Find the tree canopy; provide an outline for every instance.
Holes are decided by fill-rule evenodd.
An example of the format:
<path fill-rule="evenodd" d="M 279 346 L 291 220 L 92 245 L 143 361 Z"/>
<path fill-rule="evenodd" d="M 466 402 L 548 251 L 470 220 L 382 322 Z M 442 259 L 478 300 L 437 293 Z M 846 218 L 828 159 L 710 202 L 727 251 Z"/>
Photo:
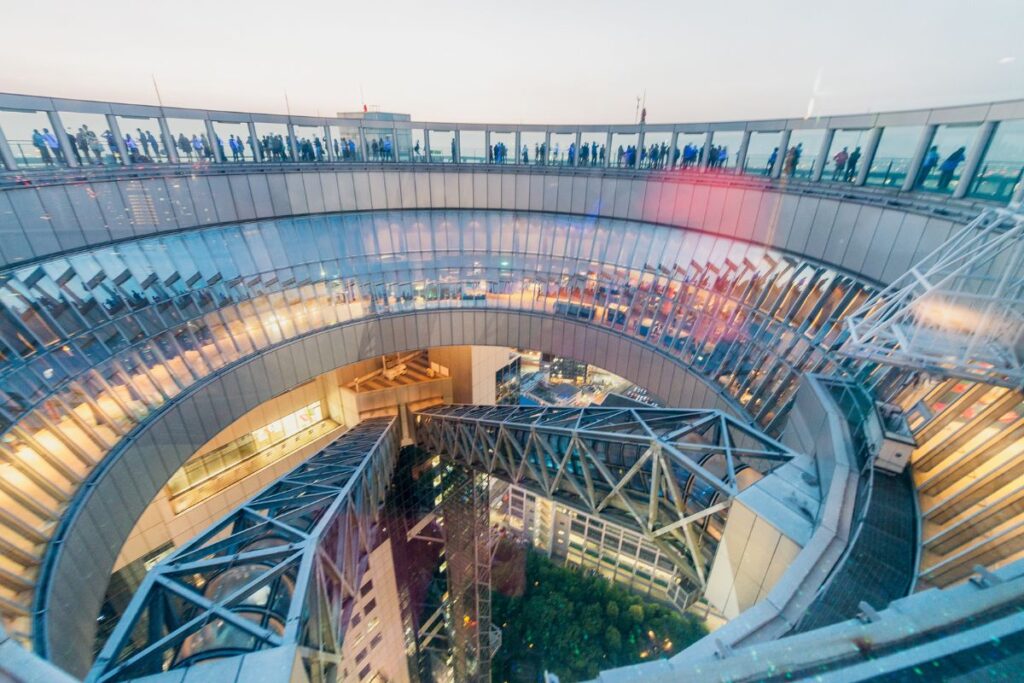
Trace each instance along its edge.
<path fill-rule="evenodd" d="M 521 597 L 512 597 L 496 592 L 493 596 L 492 619 L 502 630 L 502 644 L 493 661 L 492 681 L 532 681 L 538 671 L 546 670 L 556 673 L 564 683 L 595 678 L 600 670 L 632 664 L 674 654 L 706 634 L 707 630 L 699 619 L 638 595 L 593 573 L 558 566 L 542 555 L 531 551 L 526 558 L 526 591 Z"/>

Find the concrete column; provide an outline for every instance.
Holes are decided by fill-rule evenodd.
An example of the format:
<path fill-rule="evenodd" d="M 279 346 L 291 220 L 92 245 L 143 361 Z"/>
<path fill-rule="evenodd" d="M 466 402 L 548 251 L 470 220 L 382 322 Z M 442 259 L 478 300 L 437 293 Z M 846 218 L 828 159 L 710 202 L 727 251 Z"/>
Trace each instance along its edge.
<path fill-rule="evenodd" d="M 640 167 L 641 152 L 645 146 L 645 131 L 642 126 L 638 133 L 636 147 L 637 147 L 636 151 L 635 160 L 636 168 Z"/>
<path fill-rule="evenodd" d="M 780 178 L 788 149 L 792 131 L 788 129 L 784 129 L 781 133 L 775 165 L 772 170 L 771 174 L 771 178 L 776 179 Z"/>
<path fill-rule="evenodd" d="M 582 131 L 577 128 L 575 138 L 575 153 L 574 166 L 580 166 L 580 153 L 582 142 Z"/>
<path fill-rule="evenodd" d="M 743 174 L 748 150 L 751 137 L 751 131 L 748 130 L 743 132 L 739 150 L 737 156 L 735 172 L 737 174 Z"/>
<path fill-rule="evenodd" d="M 668 168 L 674 168 L 675 159 L 678 148 L 678 139 L 680 132 L 674 129 L 671 135 L 670 155 L 668 165 L 667 163 Z"/>
<path fill-rule="evenodd" d="M 423 129 L 424 141 L 424 150 L 426 157 L 426 161 L 429 162 L 431 161 L 431 156 L 430 139 L 429 130 L 425 128 Z"/>
<path fill-rule="evenodd" d="M 0 161 L 5 169 L 13 171 L 17 169 L 17 165 L 14 157 L 2 128 L 0 128 Z"/>
<path fill-rule="evenodd" d="M 909 166 L 907 175 L 901 188 L 902 191 L 910 191 L 914 189 L 917 176 L 922 166 L 926 153 L 934 138 L 935 133 L 937 129 L 937 125 L 926 125 L 923 130 L 913 157 Z"/>
<path fill-rule="evenodd" d="M 521 153 L 521 148 L 522 144 L 521 135 L 521 130 L 517 129 L 515 132 L 515 138 L 514 163 L 518 164 L 522 164 Z"/>
<path fill-rule="evenodd" d="M 551 131 L 545 131 L 544 144 L 544 157 L 542 160 L 542 164 L 546 165 L 549 163 L 551 152 Z"/>
<path fill-rule="evenodd" d="M 225 161 L 221 147 L 218 143 L 218 137 L 213 126 L 213 122 L 209 119 L 204 119 L 204 122 L 208 141 L 212 149 L 215 162 L 220 163 L 224 163 Z"/>
<path fill-rule="evenodd" d="M 399 161 L 400 157 L 398 130 L 397 126 L 392 126 L 392 161 L 395 162 Z"/>
<path fill-rule="evenodd" d="M 614 154 L 612 149 L 613 135 L 611 131 L 609 130 L 606 135 L 605 156 L 604 162 L 602 165 L 606 168 L 611 167 L 611 160 Z"/>
<path fill-rule="evenodd" d="M 330 161 L 336 161 L 335 155 L 332 142 L 330 128 L 329 124 L 323 124 L 323 130 L 324 144 L 326 148 L 326 158 Z"/>
<path fill-rule="evenodd" d="M 830 128 L 825 131 L 819 151 L 812 169 L 811 182 L 819 182 L 824 171 L 835 133 L 835 129 Z"/>
<path fill-rule="evenodd" d="M 494 155 L 491 148 L 491 132 L 488 128 L 485 132 L 485 161 L 490 164 L 495 163 Z"/>
<path fill-rule="evenodd" d="M 47 113 L 53 134 L 57 139 L 59 146 L 68 167 L 75 167 L 79 165 L 76 160 L 74 153 L 71 147 L 67 132 L 64 127 L 57 111 L 48 111 Z"/>
<path fill-rule="evenodd" d="M 870 132 L 864 148 L 862 150 L 862 155 L 860 161 L 861 166 L 858 170 L 855 182 L 855 186 L 863 186 L 866 182 L 878 148 L 883 130 L 881 127 L 874 127 Z"/>
<path fill-rule="evenodd" d="M 131 163 L 125 143 L 115 116 L 107 113 L 106 118 L 109 130 L 114 137 L 117 149 L 122 159 L 122 164 L 126 166 L 130 165 Z"/>
<path fill-rule="evenodd" d="M 293 124 L 289 121 L 286 125 L 286 130 L 288 146 L 292 161 L 299 162 L 297 141 Z"/>
<path fill-rule="evenodd" d="M 698 161 L 698 167 L 703 170 L 708 167 L 710 160 L 710 154 L 713 143 L 714 135 L 714 131 L 710 130 L 705 133 L 705 139 L 702 152 Z"/>
<path fill-rule="evenodd" d="M 461 130 L 456 128 L 453 132 L 453 138 L 454 145 L 452 149 L 450 150 L 452 154 L 452 163 L 460 163 L 461 151 Z"/>
<path fill-rule="evenodd" d="M 169 163 L 176 164 L 180 162 L 178 151 L 175 140 L 171 133 L 165 117 L 159 117 L 157 120 L 162 140 L 165 148 Z"/>
<path fill-rule="evenodd" d="M 952 195 L 955 199 L 965 197 L 971 186 L 975 177 L 980 169 L 981 163 L 987 152 L 996 128 L 996 123 L 992 121 L 986 121 L 981 124 L 965 160 L 963 170 Z"/>
<path fill-rule="evenodd" d="M 250 152 L 253 154 L 254 162 L 256 163 L 260 163 L 264 160 L 262 156 L 262 150 L 254 122 L 250 120 L 247 123 L 248 134 L 253 143 L 253 148 L 250 148 Z M 248 141 L 245 142 L 248 146 Z"/>

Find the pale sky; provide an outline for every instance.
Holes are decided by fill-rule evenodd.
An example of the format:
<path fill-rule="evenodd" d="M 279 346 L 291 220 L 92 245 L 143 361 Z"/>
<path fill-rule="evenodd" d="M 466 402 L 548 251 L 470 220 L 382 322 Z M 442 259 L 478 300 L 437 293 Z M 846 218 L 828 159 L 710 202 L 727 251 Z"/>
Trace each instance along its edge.
<path fill-rule="evenodd" d="M 293 114 L 327 115 L 360 109 L 363 103 L 430 121 L 537 123 L 632 123 L 638 95 L 645 93 L 649 122 L 714 121 L 903 109 L 1024 98 L 1024 0 L 586 0 L 375 0 L 76 0 L 0 0 L 0 91 L 155 104 L 154 76 L 166 106 L 285 113 L 285 90 Z"/>

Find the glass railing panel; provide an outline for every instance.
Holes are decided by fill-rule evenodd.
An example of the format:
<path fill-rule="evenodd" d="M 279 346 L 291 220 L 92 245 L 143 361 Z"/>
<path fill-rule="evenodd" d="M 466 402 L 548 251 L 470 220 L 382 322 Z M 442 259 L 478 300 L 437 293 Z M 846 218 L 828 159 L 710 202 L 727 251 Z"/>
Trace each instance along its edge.
<path fill-rule="evenodd" d="M 791 134 L 788 148 L 783 158 L 782 176 L 792 178 L 807 180 L 811 178 L 815 162 L 825 133 L 824 129 L 810 129 L 806 130 L 795 130 Z"/>
<path fill-rule="evenodd" d="M 906 178 L 910 164 L 924 130 L 922 126 L 890 126 L 882 130 L 878 146 L 867 175 L 866 185 L 898 188 L 902 186 Z"/>
<path fill-rule="evenodd" d="M 458 144 L 459 158 L 460 163 L 486 163 L 490 161 L 489 154 L 486 145 L 486 135 L 484 131 L 468 130 L 459 131 L 459 140 Z"/>
<path fill-rule="evenodd" d="M 96 166 L 112 166 L 121 164 L 121 159 L 106 116 L 101 114 L 70 112 L 59 112 L 65 134 L 74 138 L 72 153 L 76 161 L 83 167 Z M 154 132 L 158 140 L 161 138 L 158 127 Z M 119 126 L 126 126 L 119 121 Z M 19 157 L 16 150 L 15 157 Z"/>
<path fill-rule="evenodd" d="M 286 162 L 291 160 L 291 150 L 289 146 L 287 125 L 280 123 L 270 123 L 257 121 L 254 125 L 256 129 L 256 133 L 261 154 L 261 158 L 264 163 Z"/>
<path fill-rule="evenodd" d="M 360 133 L 358 127 L 352 126 L 343 126 L 335 125 L 330 127 L 330 133 L 335 159 L 342 162 L 361 161 L 363 153 L 360 138 Z"/>
<path fill-rule="evenodd" d="M 656 169 L 670 168 L 670 163 L 672 136 L 671 132 L 646 132 L 644 138 L 644 149 L 642 155 L 642 166 L 647 168 Z"/>
<path fill-rule="evenodd" d="M 488 158 L 489 163 L 502 164 L 515 164 L 518 160 L 516 153 L 515 132 L 504 132 L 490 131 L 490 141 L 491 147 Z"/>
<path fill-rule="evenodd" d="M 454 131 L 436 130 L 429 130 L 429 161 L 437 163 L 453 163 L 456 153 L 456 141 Z"/>
<path fill-rule="evenodd" d="M 781 141 L 781 131 L 755 131 L 750 134 L 743 171 L 745 174 L 770 176 L 779 159 L 779 145 Z"/>
<path fill-rule="evenodd" d="M 677 137 L 677 146 L 679 150 L 679 154 L 675 166 L 686 169 L 699 167 L 702 157 L 702 152 L 705 145 L 706 137 L 705 133 L 679 133 Z"/>
<path fill-rule="evenodd" d="M 713 136 L 711 149 L 708 156 L 708 168 L 721 170 L 730 169 L 735 169 L 738 159 L 738 155 L 742 140 L 743 133 L 739 131 L 716 131 Z"/>
<path fill-rule="evenodd" d="M 224 161 L 231 163 L 253 162 L 257 160 L 256 151 L 256 142 L 252 139 L 247 123 L 213 121 L 212 126 L 224 152 Z"/>
<path fill-rule="evenodd" d="M 550 137 L 551 143 L 547 161 L 551 165 L 563 166 L 568 165 L 570 166 L 575 165 L 576 152 L 575 147 L 575 133 L 557 133 L 553 132 Z"/>
<path fill-rule="evenodd" d="M 545 135 L 543 132 L 527 131 L 521 132 L 520 162 L 524 164 L 537 164 L 542 163 L 546 153 Z"/>
<path fill-rule="evenodd" d="M 611 164 L 616 167 L 621 168 L 635 168 L 639 162 L 639 152 L 636 147 L 638 142 L 638 134 L 632 133 L 612 133 L 612 151 Z"/>
<path fill-rule="evenodd" d="M 169 161 L 167 141 L 163 137 L 158 119 L 148 117 L 137 117 L 117 116 L 116 120 L 121 133 L 124 138 L 129 157 L 133 164 L 157 163 L 165 163 Z"/>
<path fill-rule="evenodd" d="M 293 125 L 295 140 L 295 149 L 299 162 L 323 162 L 327 160 L 327 153 L 325 143 L 325 132 L 323 128 L 318 126 L 311 126 Z"/>
<path fill-rule="evenodd" d="M 395 161 L 395 149 L 394 130 L 391 128 L 367 128 L 363 131 L 366 136 L 366 148 L 368 152 L 370 161 L 383 162 L 390 162 Z"/>
<path fill-rule="evenodd" d="M 863 155 L 863 151 L 870 133 L 870 129 L 840 129 L 835 131 L 829 150 L 827 152 L 821 180 L 828 182 L 854 182 L 859 172 Z"/>
<path fill-rule="evenodd" d="M 210 163 L 215 161 L 214 150 L 208 138 L 204 120 L 200 119 L 178 118 L 167 118 L 167 123 L 171 136 L 176 146 L 180 162 L 206 162 Z"/>
<path fill-rule="evenodd" d="M 959 182 L 967 154 L 977 134 L 978 124 L 959 124 L 955 125 L 942 125 L 938 127 L 923 160 L 914 184 L 914 189 L 948 194 L 953 192 Z"/>
<path fill-rule="evenodd" d="M 38 169 L 51 168 L 65 165 L 64 157 L 56 136 L 61 131 L 53 132 L 47 113 L 40 111 L 26 111 L 0 110 L 0 127 L 4 132 L 14 159 L 19 169 Z"/>
<path fill-rule="evenodd" d="M 971 185 L 968 195 L 972 197 L 1003 202 L 1010 200 L 1020 186 L 1024 169 L 1024 120 L 998 122 L 993 136 Z"/>
<path fill-rule="evenodd" d="M 607 134 L 604 132 L 583 132 L 579 157 L 579 166 L 586 166 L 597 167 L 605 165 Z"/>

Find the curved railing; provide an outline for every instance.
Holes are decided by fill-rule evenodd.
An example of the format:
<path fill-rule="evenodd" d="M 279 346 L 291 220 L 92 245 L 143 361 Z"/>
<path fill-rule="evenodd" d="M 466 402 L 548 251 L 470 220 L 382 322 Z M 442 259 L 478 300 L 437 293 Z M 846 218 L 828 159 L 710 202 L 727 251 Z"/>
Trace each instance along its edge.
<path fill-rule="evenodd" d="M 217 111 L 4 94 L 0 94 L 0 160 L 6 170 L 25 178 L 56 168 L 142 167 L 170 164 L 226 165 L 347 163 L 351 162 L 497 165 L 570 168 L 617 168 L 644 171 L 674 170 L 784 178 L 837 187 L 872 188 L 998 203 L 1019 202 L 1024 194 L 1024 158 L 1017 140 L 1024 132 L 1024 100 L 920 110 L 807 118 L 699 123 L 616 125 L 539 125 L 411 121 L 407 115 L 377 114 L 317 117 Z"/>

